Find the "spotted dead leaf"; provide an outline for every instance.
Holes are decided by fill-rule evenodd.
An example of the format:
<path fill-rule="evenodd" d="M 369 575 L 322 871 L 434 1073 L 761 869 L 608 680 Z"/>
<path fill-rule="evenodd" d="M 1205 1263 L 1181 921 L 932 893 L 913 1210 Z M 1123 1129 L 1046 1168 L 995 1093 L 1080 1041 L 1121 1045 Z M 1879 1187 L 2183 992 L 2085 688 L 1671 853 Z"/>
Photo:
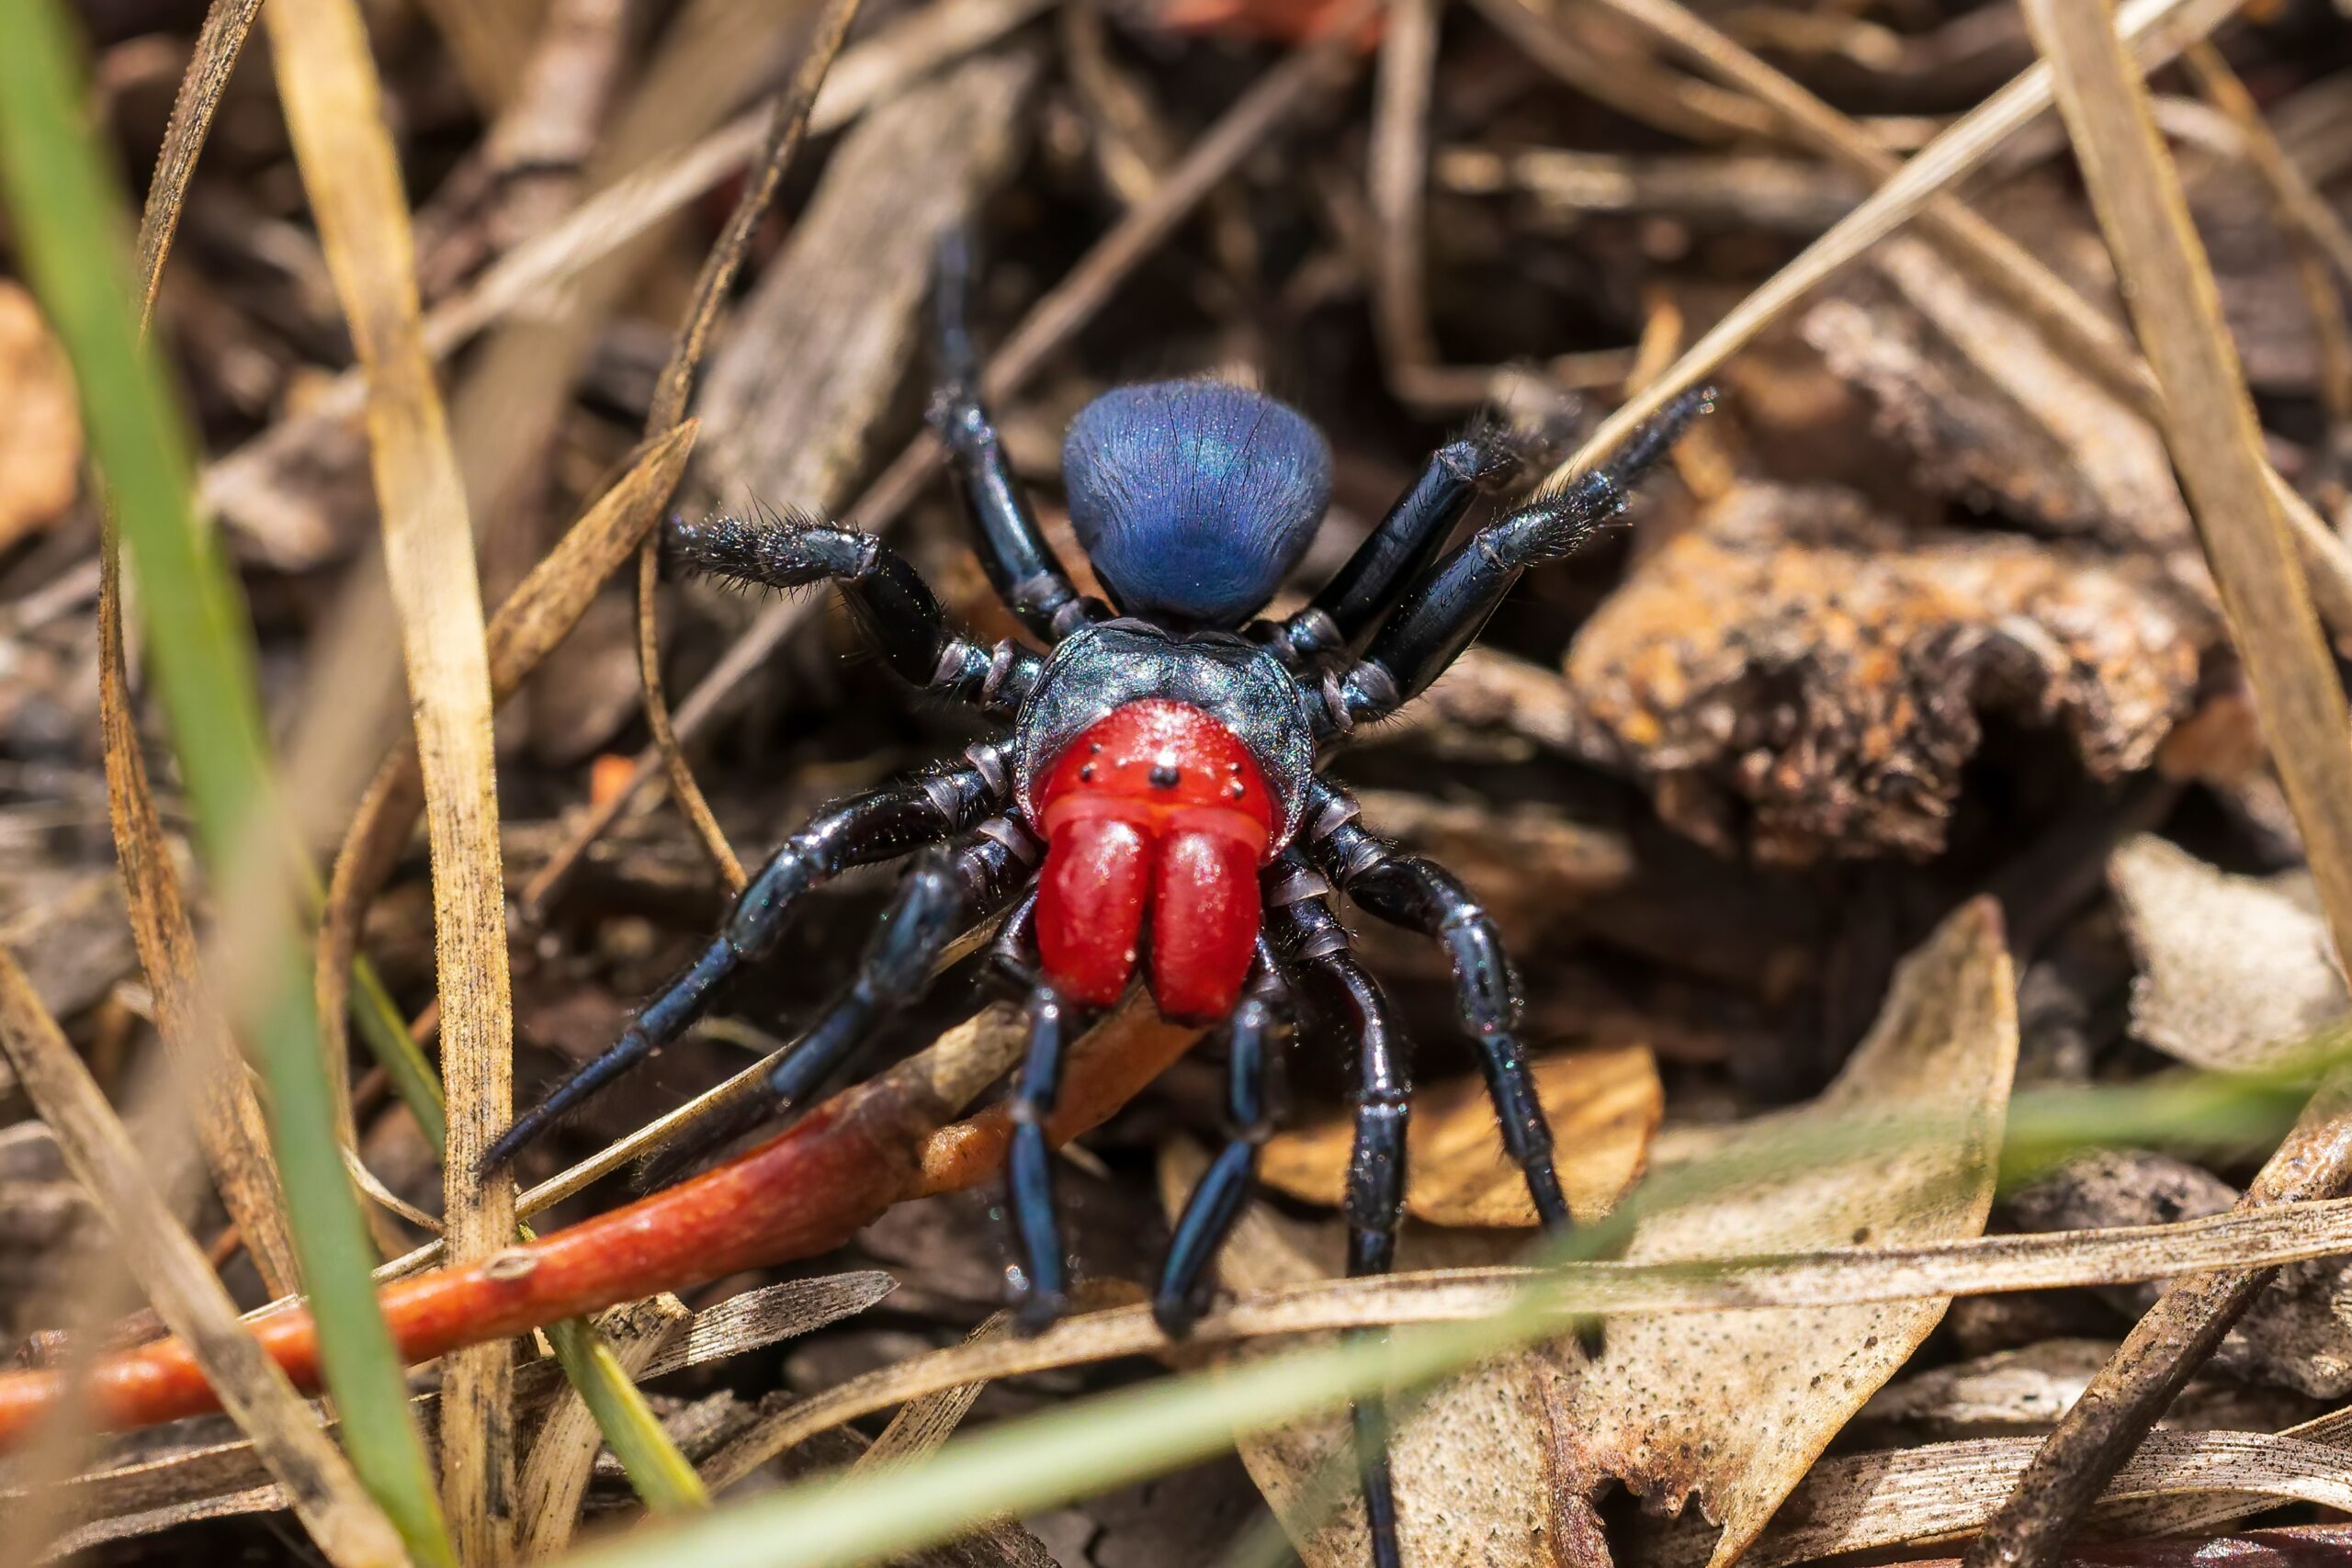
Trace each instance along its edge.
<path fill-rule="evenodd" d="M 1768 1174 L 1645 1220 L 1627 1254 L 1635 1261 L 1695 1260 L 1783 1248 L 1916 1243 L 1979 1235 L 1987 1217 L 2018 1044 L 2014 974 L 1994 903 L 1982 898 L 1960 909 L 1901 967 L 1875 1027 L 1833 1085 L 1811 1104 L 1753 1120 L 1710 1140 L 1709 1159 L 1756 1160 Z M 1614 1319 L 1599 1361 L 1565 1367 L 1557 1406 L 1566 1421 L 1561 1446 L 1671 1513 L 1695 1497 L 1705 1517 L 1723 1528 L 1709 1562 L 1715 1568 L 1736 1560 L 1834 1438 L 1939 1323 L 1949 1303 L 1939 1300 Z M 1902 1127 L 1899 1144 L 1824 1159 L 1832 1128 L 1844 1137 L 1876 1125 Z"/>
<path fill-rule="evenodd" d="M 1661 813 L 1679 829 L 1726 850 L 1737 847 L 1739 819 L 1759 858 L 1801 863 L 1822 856 L 1936 852 L 1988 714 L 2063 731 L 2092 776 L 2109 779 L 2144 768 L 2194 699 L 2202 651 L 2219 637 L 2211 611 L 2154 561 L 2011 536 L 1902 526 L 1845 490 L 1747 486 L 1713 508 L 1704 523 L 1657 550 L 1585 626 L 1566 671 L 1594 741 L 1615 765 L 1649 779 Z"/>
<path fill-rule="evenodd" d="M 2272 1065 L 2308 1050 L 2312 1036 L 2341 1023 L 2352 1004 L 2336 966 L 2310 874 L 2300 870 L 2269 877 L 2236 875 L 2209 865 L 2164 839 L 2145 834 L 2120 846 L 2110 861 L 2109 876 L 2140 969 L 2131 993 L 2133 1032 L 2149 1044 L 2195 1066 L 2237 1072 Z"/>
<path fill-rule="evenodd" d="M 1588 1220 L 1606 1211 L 1636 1178 L 1663 1111 L 1663 1096 L 1651 1052 L 1638 1045 L 1551 1055 L 1532 1063 L 1539 1097 L 1554 1133 L 1558 1170 L 1573 1211 Z M 1509 1158 L 1483 1078 L 1462 1078 L 1417 1092 L 1408 1134 L 1407 1212 L 1418 1219 L 1447 1226 L 1533 1227 L 1537 1220 L 1521 1173 Z M 1306 1201 L 1336 1207 L 1342 1200 L 1354 1124 L 1345 1114 L 1275 1135 L 1264 1149 L 1260 1177 L 1268 1186 Z"/>
<path fill-rule="evenodd" d="M 1595 1518 L 1573 1493 L 1555 1486 L 1545 1404 L 1550 1382 L 1531 1357 L 1507 1354 L 1432 1386 L 1397 1423 L 1389 1446 L 1404 1561 L 1417 1568 L 1549 1568 L 1609 1562 Z M 1247 1470 L 1285 1528 L 1305 1568 L 1361 1568 L 1373 1559 L 1363 1507 L 1353 1485 L 1352 1438 L 1344 1415 L 1237 1435 L 1237 1447 Z M 1295 1221 L 1261 1203 L 1246 1210 L 1219 1258 L 1220 1282 L 1236 1292 L 1306 1284 L 1343 1273 L 1345 1230 L 1338 1221 Z M 1508 1259 L 1527 1245 L 1515 1235 L 1498 1247 L 1496 1233 L 1434 1229 L 1408 1223 L 1402 1241 L 1402 1268 L 1464 1266 Z M 1171 1216 L 1205 1167 L 1205 1156 L 1188 1142 L 1167 1148 L 1161 1163 L 1162 1198 Z M 1299 1342 L 1233 1351 L 1237 1362 Z M 1337 1480 L 1336 1495 L 1319 1489 Z"/>
<path fill-rule="evenodd" d="M 84 444 L 72 369 L 27 290 L 0 277 L 0 404 L 7 408 L 7 418 L 0 423 L 0 552 L 61 516 L 74 500 Z"/>

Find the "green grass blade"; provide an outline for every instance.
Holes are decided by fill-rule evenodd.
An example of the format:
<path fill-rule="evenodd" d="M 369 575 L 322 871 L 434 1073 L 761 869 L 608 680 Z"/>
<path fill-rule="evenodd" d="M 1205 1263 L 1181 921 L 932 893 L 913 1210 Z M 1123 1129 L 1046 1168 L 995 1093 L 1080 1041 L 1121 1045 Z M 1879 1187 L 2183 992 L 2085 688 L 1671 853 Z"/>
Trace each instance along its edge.
<path fill-rule="evenodd" d="M 27 272 L 74 367 L 89 443 L 140 575 L 151 662 L 206 859 L 218 878 L 268 847 L 281 821 L 262 726 L 248 624 L 233 581 L 193 512 L 192 442 L 157 361 L 139 343 L 122 193 L 89 133 L 81 89 L 88 79 L 58 0 L 7 0 L 0 6 L 0 181 Z M 265 923 L 266 975 L 239 1010 L 238 1021 L 257 1048 L 268 1089 L 271 1134 L 284 1178 L 297 1251 L 317 1319 L 326 1382 L 338 1404 L 344 1441 L 356 1470 L 422 1563 L 452 1562 L 420 1435 L 411 1418 L 401 1371 L 368 1278 L 373 1260 L 359 1206 L 333 1143 L 330 1090 L 317 1051 L 313 1000 L 289 909 Z"/>
<path fill-rule="evenodd" d="M 586 1319 L 570 1319 L 548 1327 L 547 1334 L 567 1378 L 578 1392 L 641 1500 L 655 1513 L 689 1513 L 707 1509 L 711 1499 L 698 1473 L 671 1438 L 616 1356 Z"/>

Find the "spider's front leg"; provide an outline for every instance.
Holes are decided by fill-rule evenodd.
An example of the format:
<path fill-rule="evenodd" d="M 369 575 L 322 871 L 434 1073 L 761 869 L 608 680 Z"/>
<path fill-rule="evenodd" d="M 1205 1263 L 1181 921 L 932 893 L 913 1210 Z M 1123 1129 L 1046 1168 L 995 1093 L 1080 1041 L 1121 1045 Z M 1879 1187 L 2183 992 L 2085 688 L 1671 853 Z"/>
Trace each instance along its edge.
<path fill-rule="evenodd" d="M 940 379 L 930 418 L 949 455 L 953 473 L 977 535 L 977 552 L 998 596 L 1034 636 L 1056 642 L 1099 614 L 1080 593 L 1044 534 L 1005 457 L 996 427 L 982 400 L 980 367 L 967 320 L 972 267 L 969 241 L 960 229 L 952 229 L 940 240 L 934 287 L 935 337 Z"/>
<path fill-rule="evenodd" d="M 1261 935 L 1250 987 L 1227 1024 L 1227 1143 L 1195 1186 L 1174 1228 L 1153 1303 L 1154 1316 L 1166 1333 L 1178 1338 L 1188 1333 L 1204 1307 L 1207 1271 L 1251 1192 L 1261 1148 L 1272 1129 L 1268 1089 L 1279 1052 L 1293 1025 L 1293 1003 L 1288 985 L 1270 944 Z"/>
<path fill-rule="evenodd" d="M 967 765 L 938 772 L 913 784 L 876 790 L 825 810 L 779 847 L 740 894 L 720 932 L 682 973 L 644 1006 L 613 1046 L 585 1064 L 499 1137 L 482 1157 L 483 1170 L 497 1169 L 605 1086 L 673 1041 L 707 1010 L 722 983 L 738 969 L 772 953 L 806 894 L 853 867 L 885 861 L 967 829 L 1002 807 L 1007 795 L 1010 746 L 990 741 L 971 748 Z"/>
<path fill-rule="evenodd" d="M 991 650 L 970 641 L 953 626 L 937 598 L 912 566 L 875 535 L 800 516 L 770 513 L 756 521 L 722 515 L 697 521 L 673 518 L 665 530 L 662 554 L 673 569 L 741 585 L 789 591 L 830 581 L 838 588 L 863 633 L 872 640 L 894 673 L 911 685 L 960 698 L 998 717 L 1010 716 L 1036 681 L 1042 663 L 1035 654 L 1007 642 Z"/>
<path fill-rule="evenodd" d="M 1306 663 L 1357 649 L 1392 604 L 1400 586 L 1424 573 L 1438 549 L 1478 496 L 1506 486 L 1522 468 L 1526 447 L 1505 425 L 1486 422 L 1433 452 L 1410 487 L 1307 605 L 1280 623 L 1277 642 Z"/>
<path fill-rule="evenodd" d="M 1318 777 L 1309 787 L 1309 851 L 1320 869 L 1362 908 L 1386 922 L 1428 937 L 1444 948 L 1453 972 L 1458 1018 L 1476 1046 L 1507 1152 L 1522 1172 L 1539 1220 L 1547 1232 L 1563 1232 L 1574 1223 L 1555 1168 L 1552 1137 L 1518 1033 L 1521 1003 L 1515 975 L 1493 921 L 1453 874 L 1429 859 L 1398 854 L 1394 846 L 1360 826 L 1357 803 L 1343 790 Z"/>
<path fill-rule="evenodd" d="M 1289 898 L 1270 911 L 1272 938 L 1294 972 L 1316 980 L 1342 1011 L 1356 1050 L 1357 1081 L 1352 1094 L 1356 1124 L 1344 1200 L 1349 1277 L 1385 1274 L 1393 1268 L 1405 1194 L 1410 1089 L 1407 1042 L 1375 978 L 1353 959 L 1347 932 L 1329 905 L 1328 889 L 1296 857 L 1295 849 L 1276 863 L 1293 871 Z M 1401 1568 L 1396 1506 L 1388 1456 L 1388 1422 L 1385 1401 L 1373 1397 L 1358 1400 L 1352 1409 L 1360 1477 L 1376 1568 Z M 1382 1339 L 1385 1331 L 1369 1328 L 1352 1333 L 1357 1339 Z"/>
<path fill-rule="evenodd" d="M 1411 581 L 1395 609 L 1357 660 L 1323 698 L 1328 734 L 1343 734 L 1355 725 L 1386 716 L 1422 692 L 1463 652 L 1528 567 L 1566 558 L 1624 509 L 1631 488 L 1668 452 L 1693 420 L 1711 406 L 1710 391 L 1684 393 L 1642 427 L 1603 465 L 1581 476 L 1556 496 L 1540 497 L 1486 526 Z"/>
<path fill-rule="evenodd" d="M 974 926 L 1006 908 L 1032 878 L 1039 848 L 1027 830 L 1006 817 L 992 818 L 956 845 L 931 847 L 909 867 L 852 980 L 838 992 L 768 1070 L 647 1160 L 639 1183 L 649 1188 L 663 1185 L 736 1136 L 808 1099 L 899 1013 L 922 996 L 948 948 Z"/>

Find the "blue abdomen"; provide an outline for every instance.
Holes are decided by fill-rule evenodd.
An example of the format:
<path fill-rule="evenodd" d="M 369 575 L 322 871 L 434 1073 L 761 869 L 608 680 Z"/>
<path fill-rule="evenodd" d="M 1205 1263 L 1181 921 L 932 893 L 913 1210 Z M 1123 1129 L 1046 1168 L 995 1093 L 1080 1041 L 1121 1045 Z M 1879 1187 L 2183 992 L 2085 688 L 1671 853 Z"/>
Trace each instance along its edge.
<path fill-rule="evenodd" d="M 1295 410 L 1254 390 L 1209 379 L 1130 385 L 1106 393 L 1082 409 L 1069 429 L 1063 459 L 1070 512 L 1078 536 L 1102 581 L 1127 613 L 1189 625 L 1233 626 L 1266 604 L 1309 543 L 1329 502 L 1330 454 L 1319 432 Z"/>

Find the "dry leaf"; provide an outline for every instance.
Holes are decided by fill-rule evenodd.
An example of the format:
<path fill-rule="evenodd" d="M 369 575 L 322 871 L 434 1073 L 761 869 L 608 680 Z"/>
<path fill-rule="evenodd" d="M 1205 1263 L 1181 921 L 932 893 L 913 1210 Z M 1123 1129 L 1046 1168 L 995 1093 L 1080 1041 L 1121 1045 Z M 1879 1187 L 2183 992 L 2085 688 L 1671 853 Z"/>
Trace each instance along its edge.
<path fill-rule="evenodd" d="M 1545 1568 L 1565 1559 L 1551 1544 L 1564 1522 L 1555 1510 L 1544 1410 L 1545 1382 L 1528 1356 L 1505 1356 L 1435 1385 L 1396 1426 L 1390 1446 L 1404 1557 L 1415 1568 Z M 1349 1481 L 1354 1474 L 1348 1419 L 1342 1415 L 1237 1436 L 1243 1464 L 1285 1526 L 1306 1568 L 1361 1568 L 1372 1556 L 1362 1503 Z M 1244 1292 L 1305 1284 L 1340 1273 L 1344 1241 L 1338 1223 L 1303 1224 L 1260 1203 L 1244 1212 L 1219 1258 L 1218 1274 L 1226 1288 Z M 1161 1164 L 1162 1200 L 1172 1215 L 1206 1164 L 1197 1146 L 1177 1143 L 1165 1151 Z M 1488 1253 L 1485 1239 L 1419 1231 L 1408 1224 L 1403 1245 L 1408 1264 L 1435 1262 L 1427 1253 L 1453 1238 Z M 1334 1476 L 1341 1481 L 1341 1496 L 1328 1501 L 1315 1491 L 1318 1481 Z"/>
<path fill-rule="evenodd" d="M 2022 1474 L 2041 1441 L 2039 1438 L 1987 1439 L 1853 1455 L 1826 1461 L 1809 1477 L 1783 1517 L 1746 1560 L 1746 1568 L 1773 1568 L 1837 1554 L 1915 1541 L 1950 1539 L 1982 1526 Z M 2341 1509 L 2352 1495 L 2342 1451 L 2304 1438 L 2248 1432 L 2210 1433 L 2159 1432 L 2148 1438 L 2106 1491 L 2103 1510 L 2133 1499 L 2251 1493 L 2272 1503 L 2291 1498 Z"/>
<path fill-rule="evenodd" d="M 1753 811 L 1752 844 L 1760 857 L 1803 863 L 1821 853 L 1935 852 L 1987 713 L 2063 728 L 2092 776 L 2109 779 L 2143 769 L 2193 700 L 2202 650 L 2218 637 L 2210 615 L 2154 562 L 2110 559 L 2090 550 L 2016 537 L 1898 526 L 1845 491 L 1754 486 L 1714 507 L 1704 524 L 1659 548 L 1594 615 L 1576 640 L 1566 671 L 1586 715 L 1625 768 L 1651 780 L 1660 813 L 1682 831 L 1728 850 L 1735 800 Z"/>
<path fill-rule="evenodd" d="M 1549 1055 L 1532 1063 L 1538 1092 L 1554 1134 L 1558 1172 L 1574 1212 L 1587 1220 L 1607 1211 L 1639 1174 L 1651 1136 L 1663 1114 L 1663 1097 L 1653 1057 L 1643 1046 Z M 1461 1078 L 1417 1091 L 1408 1133 L 1407 1211 L 1415 1217 L 1440 1225 L 1532 1227 L 1537 1220 L 1520 1169 L 1509 1160 L 1483 1078 Z M 1275 1135 L 1263 1149 L 1261 1180 L 1290 1196 L 1335 1208 L 1342 1200 L 1354 1122 L 1345 1114 Z"/>
<path fill-rule="evenodd" d="M 1846 1244 L 1899 1245 L 1979 1234 L 1986 1218 L 2018 1044 L 2014 976 L 1995 905 L 1982 898 L 1964 907 L 1902 965 L 1877 1024 L 1836 1082 L 1810 1105 L 1747 1122 L 1716 1142 L 1717 1157 L 1803 1154 L 1818 1125 L 1863 1126 L 1879 1118 L 1938 1118 L 1942 1134 L 1912 1136 L 1905 1146 L 1797 1168 L 1645 1220 L 1627 1255 L 1630 1260 L 1698 1259 L 1767 1249 Z M 1600 1360 L 1566 1377 L 1565 1404 L 1577 1440 L 1605 1469 L 1671 1512 L 1695 1495 L 1707 1518 L 1724 1527 L 1711 1562 L 1729 1563 L 1751 1542 L 1834 1437 L 1942 1318 L 1946 1299 L 1899 1303 L 1613 1320 Z"/>
<path fill-rule="evenodd" d="M 2238 876 L 2206 864 L 2164 839 L 2143 834 L 2117 849 L 2109 873 L 2140 968 L 2132 991 L 2132 1032 L 2147 1043 L 2194 1066 L 2238 1072 L 2278 1064 L 2308 1049 L 2312 1037 L 2342 1021 L 2352 1002 L 2335 965 L 2311 874 L 2300 870 L 2267 877 Z"/>
<path fill-rule="evenodd" d="M 74 502 L 84 441 L 74 383 L 70 366 L 28 293 L 17 284 L 0 277 L 0 405 L 7 409 L 7 418 L 0 423 L 0 552 L 57 519 Z"/>

